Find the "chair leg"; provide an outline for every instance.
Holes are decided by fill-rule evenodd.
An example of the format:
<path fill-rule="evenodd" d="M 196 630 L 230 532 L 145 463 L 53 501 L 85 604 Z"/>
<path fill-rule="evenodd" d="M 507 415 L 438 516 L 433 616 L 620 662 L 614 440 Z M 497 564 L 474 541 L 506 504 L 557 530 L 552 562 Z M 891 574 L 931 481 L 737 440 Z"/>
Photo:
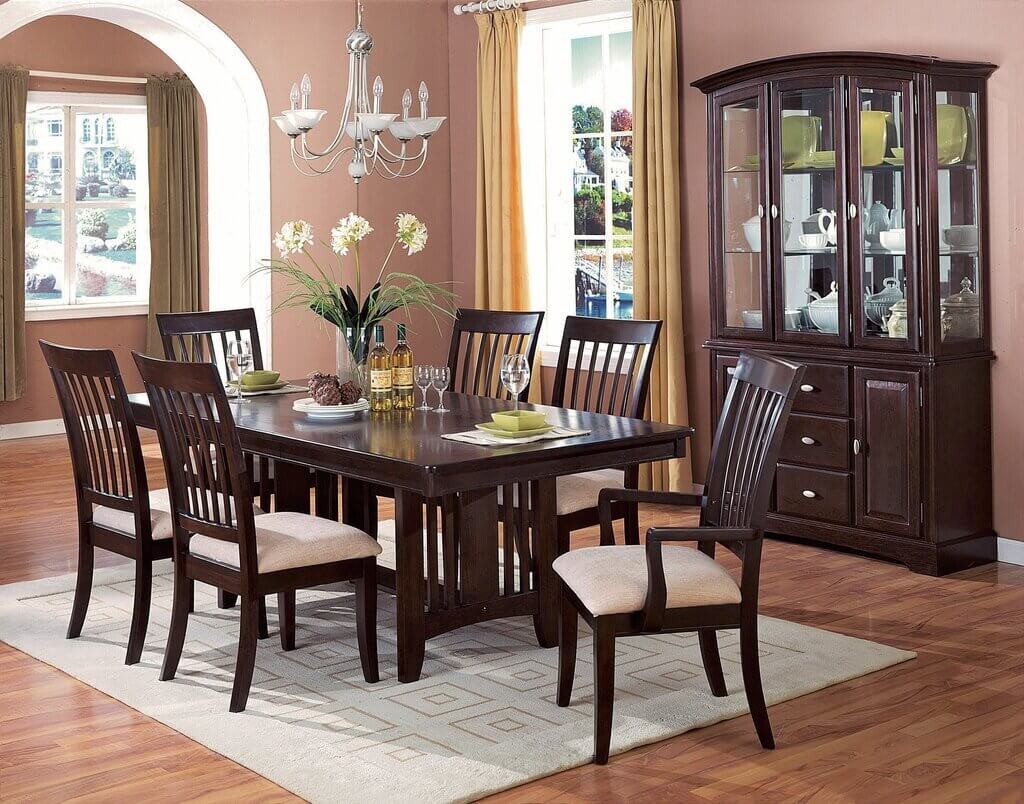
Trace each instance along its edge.
<path fill-rule="evenodd" d="M 137 559 L 135 570 L 135 584 L 133 612 L 125 663 L 131 665 L 139 662 L 144 647 L 151 605 L 152 575 L 152 565 L 149 560 Z"/>
<path fill-rule="evenodd" d="M 238 595 L 218 588 L 217 597 L 217 606 L 221 609 L 228 609 L 233 608 L 236 603 Z"/>
<path fill-rule="evenodd" d="M 748 703 L 757 734 L 764 749 L 775 749 L 775 743 L 765 701 L 759 664 L 756 611 L 749 615 L 745 614 L 741 617 L 740 636 L 741 662 L 745 691 Z"/>
<path fill-rule="evenodd" d="M 295 649 L 295 638 L 296 594 L 295 590 L 277 593 L 278 607 L 278 618 L 281 646 L 284 651 L 290 651 Z"/>
<path fill-rule="evenodd" d="M 232 692 L 229 711 L 234 712 L 245 711 L 253 675 L 257 642 L 260 597 L 244 594 L 241 599 L 241 609 L 239 641 Z"/>
<path fill-rule="evenodd" d="M 624 520 L 624 540 L 627 545 L 640 545 L 639 515 L 639 505 L 635 503 L 625 503 Z"/>
<path fill-rule="evenodd" d="M 595 763 L 601 765 L 606 764 L 608 760 L 612 722 L 614 695 L 615 645 L 615 633 L 611 622 L 597 617 L 594 623 L 593 642 L 594 664 L 594 725 Z"/>
<path fill-rule="evenodd" d="M 194 581 L 180 572 L 176 561 L 175 570 L 172 612 L 163 662 L 159 680 L 164 681 L 174 679 L 182 651 L 185 638 L 189 612 L 192 608 Z"/>
<path fill-rule="evenodd" d="M 379 668 L 376 629 L 377 611 L 376 559 L 365 559 L 363 566 L 363 576 L 355 581 L 357 618 L 357 639 L 364 678 L 367 683 L 375 683 L 379 681 Z"/>
<path fill-rule="evenodd" d="M 716 697 L 724 697 L 728 695 L 722 668 L 716 630 L 699 630 L 698 635 L 701 655 L 706 674 L 712 693 Z"/>
<path fill-rule="evenodd" d="M 269 632 L 267 618 L 266 601 L 265 596 L 261 595 L 257 597 L 257 639 L 265 639 L 269 637 Z"/>
<path fill-rule="evenodd" d="M 569 706 L 572 692 L 576 664 L 579 614 L 569 596 L 563 591 L 561 598 L 561 608 L 559 624 L 559 641 L 558 678 L 556 700 L 557 705 L 561 707 Z"/>
<path fill-rule="evenodd" d="M 80 532 L 77 574 L 75 592 L 71 616 L 67 633 L 67 639 L 77 638 L 81 633 L 90 600 L 94 565 L 94 546 L 88 542 L 84 532 Z M 84 531 L 85 526 L 80 526 Z"/>

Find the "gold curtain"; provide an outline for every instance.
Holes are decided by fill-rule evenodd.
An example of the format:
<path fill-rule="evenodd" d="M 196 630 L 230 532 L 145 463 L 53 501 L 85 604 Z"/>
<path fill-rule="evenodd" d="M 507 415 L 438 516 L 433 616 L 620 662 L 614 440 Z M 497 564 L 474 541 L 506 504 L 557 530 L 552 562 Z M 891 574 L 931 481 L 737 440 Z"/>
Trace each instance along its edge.
<path fill-rule="evenodd" d="M 24 394 L 26 372 L 25 309 L 25 128 L 28 82 L 28 70 L 16 67 L 0 67 L 0 364 L 0 401 L 14 401 Z"/>
<path fill-rule="evenodd" d="M 476 287 L 476 307 L 496 310 L 523 310 L 529 302 L 521 194 L 517 86 L 519 40 L 523 22 L 521 9 L 476 15 L 479 32 L 477 68 L 477 188 Z"/>
<path fill-rule="evenodd" d="M 650 413 L 652 420 L 677 424 L 688 424 L 682 314 L 680 172 L 676 6 L 675 0 L 633 0 L 634 203 L 634 309 L 636 318 L 662 319 L 664 323 L 653 365 L 650 394 Z M 689 458 L 642 467 L 641 482 L 657 489 L 687 490 L 693 482 Z"/>
<path fill-rule="evenodd" d="M 147 351 L 153 355 L 163 355 L 156 324 L 156 313 L 195 311 L 200 307 L 200 226 L 199 215 L 198 134 L 195 93 L 192 83 L 182 74 L 164 77 L 149 77 L 146 86 L 149 166 L 151 266 Z"/>

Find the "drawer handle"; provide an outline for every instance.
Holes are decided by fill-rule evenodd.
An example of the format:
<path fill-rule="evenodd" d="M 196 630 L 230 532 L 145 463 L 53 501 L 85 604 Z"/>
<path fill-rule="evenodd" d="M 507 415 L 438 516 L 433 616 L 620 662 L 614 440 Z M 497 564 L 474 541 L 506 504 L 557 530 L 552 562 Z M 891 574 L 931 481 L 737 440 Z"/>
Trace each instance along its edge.
<path fill-rule="evenodd" d="M 800 439 L 803 444 L 808 445 L 815 445 L 816 443 L 814 439 L 808 436 L 804 436 Z"/>
<path fill-rule="evenodd" d="M 802 495 L 807 498 L 812 499 L 817 497 L 817 494 L 813 491 L 808 489 L 802 490 Z"/>
<path fill-rule="evenodd" d="M 803 384 L 799 387 L 801 391 L 810 393 L 816 390 L 814 386 L 809 384 Z"/>

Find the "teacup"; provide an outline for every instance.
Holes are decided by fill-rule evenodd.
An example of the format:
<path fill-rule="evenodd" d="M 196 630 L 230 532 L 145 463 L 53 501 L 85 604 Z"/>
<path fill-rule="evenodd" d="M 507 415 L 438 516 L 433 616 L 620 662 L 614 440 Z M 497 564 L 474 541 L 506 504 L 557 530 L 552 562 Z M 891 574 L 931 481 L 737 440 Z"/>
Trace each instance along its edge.
<path fill-rule="evenodd" d="M 829 242 L 829 236 L 825 233 L 819 233 L 817 234 L 805 234 L 799 235 L 798 239 L 801 245 L 806 249 L 821 249 L 826 247 Z"/>
<path fill-rule="evenodd" d="M 977 225 L 955 225 L 948 228 L 943 231 L 942 235 L 944 242 L 953 248 L 973 248 L 977 247 L 979 240 L 979 234 Z"/>

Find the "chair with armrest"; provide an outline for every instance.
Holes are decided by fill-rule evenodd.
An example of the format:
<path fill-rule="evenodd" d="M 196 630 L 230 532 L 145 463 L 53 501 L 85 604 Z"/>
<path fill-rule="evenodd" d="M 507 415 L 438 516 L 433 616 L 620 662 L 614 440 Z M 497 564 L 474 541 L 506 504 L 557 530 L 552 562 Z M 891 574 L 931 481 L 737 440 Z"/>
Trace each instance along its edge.
<path fill-rule="evenodd" d="M 593 631 L 595 690 L 595 763 L 604 764 L 608 758 L 612 721 L 616 638 L 652 633 L 697 632 L 703 662 L 712 693 L 719 697 L 727 695 L 717 641 L 717 630 L 739 628 L 742 672 L 746 696 L 762 747 L 775 748 L 763 693 L 757 649 L 757 608 L 762 535 L 781 441 L 805 367 L 771 357 L 741 353 L 718 424 L 703 495 L 614 488 L 600 492 L 601 546 L 568 551 L 552 565 L 562 582 L 557 705 L 569 706 L 575 667 L 578 617 L 582 615 Z M 700 507 L 699 528 L 649 528 L 645 545 L 616 545 L 612 525 L 613 504 L 622 501 Z M 718 542 L 741 560 L 740 583 L 714 558 Z M 675 544 L 695 541 L 697 549 Z"/>
<path fill-rule="evenodd" d="M 376 633 L 376 558 L 381 549 L 373 537 L 351 526 L 297 512 L 279 512 L 254 516 L 250 471 L 243 456 L 229 401 L 215 367 L 209 363 L 187 363 L 157 360 L 134 354 L 154 415 L 169 484 L 173 531 L 174 597 L 168 638 L 160 679 L 173 679 L 182 651 L 196 580 L 240 596 L 240 633 L 230 712 L 245 710 L 254 668 L 257 639 L 261 630 L 259 605 L 266 595 L 277 593 L 283 649 L 294 648 L 296 590 L 348 580 L 355 580 L 357 637 L 364 678 L 369 684 L 378 680 Z"/>

